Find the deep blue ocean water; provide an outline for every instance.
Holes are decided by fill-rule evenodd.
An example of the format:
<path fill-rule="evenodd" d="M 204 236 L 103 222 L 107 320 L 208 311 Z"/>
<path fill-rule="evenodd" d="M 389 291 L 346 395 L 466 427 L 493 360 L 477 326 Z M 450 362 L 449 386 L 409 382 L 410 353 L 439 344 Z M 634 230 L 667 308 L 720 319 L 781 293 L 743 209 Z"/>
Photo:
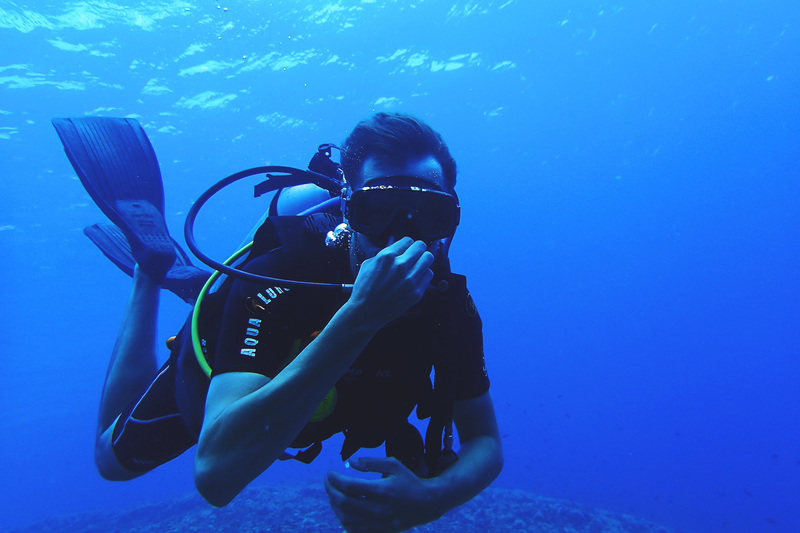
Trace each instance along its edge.
<path fill-rule="evenodd" d="M 451 253 L 454 269 L 465 274 L 484 321 L 487 362 L 505 446 L 506 468 L 495 484 L 637 515 L 686 532 L 800 532 L 800 197 L 800 3 L 791 0 L 668 2 L 382 0 L 69 2 L 0 0 L 0 337 L 2 341 L 0 529 L 66 513 L 124 508 L 193 491 L 190 454 L 134 482 L 118 484 L 101 481 L 91 462 L 95 416 L 102 380 L 131 283 L 80 233 L 83 226 L 104 220 L 75 177 L 49 120 L 55 116 L 109 115 L 137 117 L 151 137 L 164 174 L 169 226 L 180 237 L 187 207 L 209 184 L 234 171 L 267 163 L 304 166 L 320 142 L 341 142 L 355 122 L 379 109 L 417 113 L 444 134 L 458 162 L 463 217 Z M 238 244 L 265 206 L 243 196 L 222 199 L 212 224 L 202 226 L 210 250 L 222 255 Z M 276 465 L 258 483 L 321 478 L 328 468 L 341 468 L 333 442 L 313 466 Z M 189 309 L 173 295 L 164 293 L 159 335 L 176 333 Z"/>

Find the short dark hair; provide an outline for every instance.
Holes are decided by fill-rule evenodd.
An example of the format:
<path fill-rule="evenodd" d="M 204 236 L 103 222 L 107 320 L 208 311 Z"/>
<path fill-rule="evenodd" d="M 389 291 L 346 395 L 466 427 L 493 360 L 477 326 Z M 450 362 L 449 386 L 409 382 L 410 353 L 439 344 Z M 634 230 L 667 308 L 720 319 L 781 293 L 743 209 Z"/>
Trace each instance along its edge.
<path fill-rule="evenodd" d="M 351 184 L 360 179 L 364 161 L 370 157 L 385 161 L 402 163 L 410 159 L 432 155 L 442 167 L 446 185 L 453 191 L 456 183 L 456 163 L 440 134 L 423 121 L 409 114 L 380 112 L 358 123 L 342 145 L 341 164 L 345 177 Z"/>

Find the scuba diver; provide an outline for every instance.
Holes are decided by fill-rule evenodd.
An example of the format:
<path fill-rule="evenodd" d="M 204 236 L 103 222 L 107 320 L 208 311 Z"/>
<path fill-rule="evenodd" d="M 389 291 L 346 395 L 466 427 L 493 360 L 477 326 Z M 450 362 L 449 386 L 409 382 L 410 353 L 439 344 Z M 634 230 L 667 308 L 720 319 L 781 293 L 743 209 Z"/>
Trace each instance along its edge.
<path fill-rule="evenodd" d="M 85 189 L 113 223 L 89 226 L 85 234 L 120 268 L 133 277 L 133 289 L 110 362 L 100 404 L 95 459 L 100 474 L 108 480 L 129 480 L 162 465 L 197 444 L 194 473 L 197 490 L 212 506 L 224 506 L 276 460 L 313 461 L 330 435 L 344 433 L 341 456 L 354 471 L 382 474 L 372 479 L 329 472 L 324 483 L 333 511 L 347 531 L 400 531 L 435 520 L 478 494 L 494 480 L 502 468 L 502 449 L 484 361 L 481 320 L 462 276 L 451 272 L 447 253 L 461 213 L 455 190 L 457 166 L 441 136 L 424 122 L 408 114 L 378 113 L 357 124 L 340 148 L 340 165 L 331 160 L 332 145 L 322 145 L 306 170 L 283 167 L 260 167 L 234 174 L 211 189 L 192 206 L 184 229 L 189 248 L 216 272 L 199 269 L 169 234 L 164 217 L 164 192 L 155 152 L 140 125 L 133 119 L 90 117 L 52 120 L 68 156 Z M 194 238 L 193 221 L 206 199 L 231 182 L 262 173 L 268 180 L 256 186 L 256 195 L 275 190 L 268 215 L 248 245 L 222 264 L 201 253 Z M 161 288 L 172 291 L 194 307 L 178 336 L 169 340 L 169 359 L 159 369 L 156 354 L 156 319 Z M 386 457 L 352 457 L 359 449 L 383 446 Z M 429 419 L 424 440 L 409 418 L 415 408 L 418 419 Z M 458 454 L 453 448 L 453 424 L 459 441 Z"/>

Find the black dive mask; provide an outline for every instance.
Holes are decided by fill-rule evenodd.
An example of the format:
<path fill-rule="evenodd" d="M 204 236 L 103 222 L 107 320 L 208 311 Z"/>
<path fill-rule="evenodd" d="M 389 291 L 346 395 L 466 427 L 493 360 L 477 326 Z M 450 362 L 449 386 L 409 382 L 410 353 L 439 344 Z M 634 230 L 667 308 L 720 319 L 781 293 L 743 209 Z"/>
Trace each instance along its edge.
<path fill-rule="evenodd" d="M 456 195 L 439 191 L 417 187 L 401 187 L 384 185 L 362 187 L 343 199 L 343 215 L 353 230 L 372 237 L 406 236 L 429 243 L 433 241 L 450 237 L 454 234 L 460 219 L 460 208 Z"/>

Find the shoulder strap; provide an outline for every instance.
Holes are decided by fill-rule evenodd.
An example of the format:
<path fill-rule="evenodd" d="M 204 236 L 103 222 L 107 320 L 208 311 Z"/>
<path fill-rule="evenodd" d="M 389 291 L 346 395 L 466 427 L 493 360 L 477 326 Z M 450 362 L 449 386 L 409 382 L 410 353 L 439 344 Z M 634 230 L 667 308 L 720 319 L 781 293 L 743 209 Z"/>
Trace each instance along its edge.
<path fill-rule="evenodd" d="M 310 245 L 324 243 L 325 235 L 334 228 L 339 221 L 333 215 L 326 213 L 318 213 L 305 216 L 269 216 L 257 231 L 254 237 L 254 243 L 250 253 L 250 257 L 257 257 L 276 248 L 281 247 L 290 254 L 298 250 L 308 249 Z"/>
<path fill-rule="evenodd" d="M 456 393 L 456 385 L 458 370 L 458 351 L 451 346 L 453 339 L 447 336 L 440 336 L 440 341 L 434 363 L 434 377 L 433 390 L 429 397 L 429 403 L 423 407 L 422 416 L 431 416 L 425 435 L 425 460 L 431 477 L 438 475 L 458 459 L 456 453 L 452 450 L 453 436 L 453 409 Z M 456 319 L 468 304 L 470 300 L 466 286 L 466 278 L 461 275 L 450 273 L 447 277 L 447 292 L 435 294 L 442 319 L 438 326 L 450 329 L 448 322 Z"/>
<path fill-rule="evenodd" d="M 297 279 L 308 279 L 309 281 L 336 282 L 334 278 L 339 272 L 334 268 L 320 268 L 334 265 L 338 254 L 337 250 L 325 247 L 325 236 L 341 221 L 336 217 L 328 213 L 318 213 L 305 216 L 269 216 L 255 234 L 252 248 L 248 256 L 248 260 L 262 255 L 274 249 L 281 248 L 283 252 L 284 267 Z M 319 279 L 320 274 L 323 278 Z"/>

